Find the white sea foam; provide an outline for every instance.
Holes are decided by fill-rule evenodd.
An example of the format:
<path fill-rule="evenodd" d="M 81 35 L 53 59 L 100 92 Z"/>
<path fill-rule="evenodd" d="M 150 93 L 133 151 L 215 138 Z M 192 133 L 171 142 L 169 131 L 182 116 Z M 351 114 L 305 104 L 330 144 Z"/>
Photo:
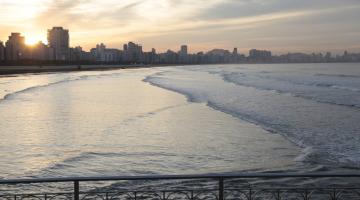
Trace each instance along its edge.
<path fill-rule="evenodd" d="M 97 74 L 73 75 L 65 76 L 58 78 L 54 80 L 46 81 L 48 80 L 42 81 L 39 82 L 41 83 L 31 83 L 31 79 L 28 79 L 30 83 L 24 87 L 20 82 L 20 86 L 15 88 L 14 90 L 4 90 L 3 97 L 1 98 L 0 96 L 0 101 L 5 100 L 9 100 L 13 98 L 17 95 L 23 93 L 35 91 L 40 89 L 43 88 L 49 87 L 54 85 L 67 83 L 71 82 L 76 81 L 86 80 L 90 78 L 101 78 L 114 76 L 118 76 L 120 74 L 116 73 L 106 73 L 102 74 Z M 12 85 L 17 85 L 19 81 L 19 80 L 8 81 L 6 86 L 4 87 L 9 87 Z M 22 79 L 21 81 L 27 81 L 27 79 Z"/>
<path fill-rule="evenodd" d="M 360 99 L 359 94 L 347 90 L 343 92 L 337 89 L 330 89 L 326 87 L 319 87 L 310 89 L 309 75 L 304 75 L 303 91 L 299 91 L 299 87 L 289 82 L 282 83 L 277 80 L 262 77 L 251 69 L 240 71 L 235 67 L 213 66 L 208 68 L 194 67 L 182 67 L 166 72 L 149 76 L 144 80 L 157 86 L 178 92 L 187 96 L 190 101 L 197 102 L 205 102 L 211 107 L 261 126 L 267 130 L 281 134 L 291 141 L 302 147 L 306 148 L 304 155 L 296 160 L 326 164 L 335 164 L 343 166 L 360 167 L 360 145 L 360 127 L 359 123 L 360 115 L 358 108 L 352 107 L 350 102 L 356 102 Z M 299 74 L 292 72 L 281 73 L 273 71 L 275 77 L 286 79 L 297 76 L 297 80 L 292 81 L 301 82 Z M 224 74 L 231 74 L 231 81 L 223 79 Z M 350 82 L 347 80 L 332 80 L 342 83 Z M 348 76 L 334 76 L 344 79 Z M 247 73 L 254 74 L 247 78 Z M 355 79 L 354 87 L 359 82 Z M 318 97 L 325 94 L 327 97 Z M 267 76 L 272 73 L 267 72 Z M 321 92 L 316 96 L 316 92 Z"/>

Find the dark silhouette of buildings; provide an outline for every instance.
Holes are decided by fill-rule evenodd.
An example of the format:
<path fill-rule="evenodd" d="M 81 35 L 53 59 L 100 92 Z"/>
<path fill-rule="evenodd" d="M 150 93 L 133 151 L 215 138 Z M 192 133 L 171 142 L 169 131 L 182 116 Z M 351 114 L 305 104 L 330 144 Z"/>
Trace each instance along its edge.
<path fill-rule="evenodd" d="M 5 47 L 2 41 L 0 41 L 0 63 L 4 62 L 5 60 Z"/>
<path fill-rule="evenodd" d="M 11 33 L 6 43 L 5 56 L 6 54 L 6 60 L 11 61 L 17 61 L 22 59 L 26 59 L 26 51 L 25 38 L 19 33 Z"/>
<path fill-rule="evenodd" d="M 54 60 L 54 49 L 50 47 L 49 47 L 42 42 L 38 42 L 38 43 L 28 47 L 28 59 L 34 60 L 45 61 L 50 60 Z"/>
<path fill-rule="evenodd" d="M 190 59 L 189 61 L 188 48 L 188 46 L 186 45 L 182 45 L 180 48 L 180 50 L 178 54 L 179 54 L 179 62 L 185 64 L 189 63 Z"/>
<path fill-rule="evenodd" d="M 93 61 L 94 59 L 95 61 L 94 56 L 91 52 L 87 52 L 83 50 L 81 46 L 78 46 L 74 48 L 70 48 L 70 61 L 73 62 L 80 62 L 87 63 Z"/>
<path fill-rule="evenodd" d="M 121 62 L 122 51 L 121 53 L 121 51 L 117 49 L 113 49 L 107 48 L 106 47 L 103 43 L 96 45 L 96 48 L 92 48 L 90 52 L 91 56 L 90 59 L 98 63 L 117 63 Z"/>
<path fill-rule="evenodd" d="M 49 47 L 53 48 L 54 50 L 54 59 L 58 61 L 64 61 L 69 60 L 70 55 L 69 38 L 69 31 L 60 27 L 53 27 L 52 29 L 48 30 L 48 34 L 47 37 L 49 45 Z"/>
<path fill-rule="evenodd" d="M 249 61 L 254 62 L 270 62 L 271 60 L 272 55 L 271 51 L 263 50 L 251 49 L 249 52 Z"/>
<path fill-rule="evenodd" d="M 132 43 L 134 42 L 129 42 L 128 44 L 124 44 L 123 48 L 123 52 L 122 61 L 125 63 L 142 63 L 143 61 L 143 53 L 142 46 L 138 44 Z"/>
<path fill-rule="evenodd" d="M 108 48 L 102 43 L 97 45 L 88 52 L 83 50 L 80 46 L 71 49 L 69 42 L 69 30 L 59 27 L 54 27 L 48 30 L 48 45 L 41 42 L 30 46 L 25 45 L 25 38 L 19 33 L 12 33 L 9 37 L 5 45 L 0 41 L 0 63 L 10 64 L 25 63 L 22 61 L 32 61 L 33 63 L 62 64 L 82 63 L 91 64 L 208 64 L 231 63 L 283 63 L 338 62 L 360 62 L 360 54 L 350 53 L 346 51 L 341 55 L 333 56 L 329 51 L 324 54 L 320 53 L 304 54 L 306 53 L 290 53 L 282 55 L 272 55 L 272 51 L 264 50 L 251 49 L 248 56 L 239 53 L 237 47 L 231 51 L 224 49 L 214 49 L 207 52 L 189 53 L 187 44 L 180 46 L 180 50 L 176 52 L 172 50 L 168 50 L 163 53 L 158 53 L 154 48 L 149 52 L 143 52 L 142 45 L 131 42 L 123 45 L 123 49 Z"/>

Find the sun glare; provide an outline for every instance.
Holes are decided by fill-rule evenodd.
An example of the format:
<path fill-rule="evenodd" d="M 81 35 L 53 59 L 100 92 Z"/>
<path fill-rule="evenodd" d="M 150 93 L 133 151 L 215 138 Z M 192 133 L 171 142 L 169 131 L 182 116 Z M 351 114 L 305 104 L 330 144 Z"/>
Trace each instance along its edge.
<path fill-rule="evenodd" d="M 25 42 L 27 45 L 34 45 L 40 41 L 36 38 L 26 37 Z"/>
<path fill-rule="evenodd" d="M 25 44 L 28 45 L 34 45 L 41 41 L 42 42 L 46 43 L 46 41 L 42 38 L 37 37 L 25 36 Z"/>

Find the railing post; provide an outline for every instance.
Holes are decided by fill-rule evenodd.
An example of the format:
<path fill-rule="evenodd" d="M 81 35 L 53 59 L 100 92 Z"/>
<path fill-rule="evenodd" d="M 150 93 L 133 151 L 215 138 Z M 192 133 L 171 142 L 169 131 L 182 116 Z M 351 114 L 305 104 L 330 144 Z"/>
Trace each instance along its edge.
<path fill-rule="evenodd" d="M 79 181 L 74 181 L 74 200 L 79 200 Z"/>
<path fill-rule="evenodd" d="M 161 199 L 166 200 L 166 192 L 165 191 L 161 192 L 163 193 L 163 198 Z"/>
<path fill-rule="evenodd" d="M 306 187 L 305 189 L 304 200 L 309 200 L 308 193 L 308 191 Z"/>
<path fill-rule="evenodd" d="M 224 200 L 224 179 L 225 178 L 221 177 L 219 179 L 219 200 Z"/>
<path fill-rule="evenodd" d="M 332 192 L 332 200 L 337 200 L 337 198 L 336 189 L 334 188 Z"/>
<path fill-rule="evenodd" d="M 249 200 L 252 200 L 252 194 L 253 192 L 251 188 L 249 190 Z"/>

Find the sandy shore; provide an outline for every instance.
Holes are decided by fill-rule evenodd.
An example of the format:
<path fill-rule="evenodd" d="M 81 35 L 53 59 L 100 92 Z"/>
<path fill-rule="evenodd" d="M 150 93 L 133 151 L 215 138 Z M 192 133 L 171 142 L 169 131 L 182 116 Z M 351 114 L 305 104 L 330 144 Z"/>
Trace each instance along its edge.
<path fill-rule="evenodd" d="M 33 73 L 54 72 L 58 72 L 75 71 L 79 71 L 100 70 L 106 70 L 131 68 L 150 67 L 149 65 L 65 65 L 63 66 L 0 66 L 0 75 L 22 74 L 25 73 Z"/>

